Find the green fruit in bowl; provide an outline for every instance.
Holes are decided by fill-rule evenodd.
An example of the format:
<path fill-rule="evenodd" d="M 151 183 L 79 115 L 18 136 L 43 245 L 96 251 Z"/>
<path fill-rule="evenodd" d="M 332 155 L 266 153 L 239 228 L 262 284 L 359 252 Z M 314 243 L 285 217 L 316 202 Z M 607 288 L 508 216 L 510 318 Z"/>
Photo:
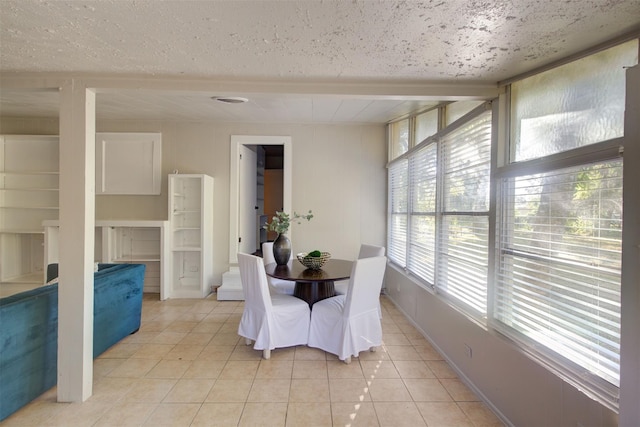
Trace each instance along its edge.
<path fill-rule="evenodd" d="M 306 256 L 313 257 L 321 257 L 322 255 L 321 251 L 315 250 L 311 252 Z"/>

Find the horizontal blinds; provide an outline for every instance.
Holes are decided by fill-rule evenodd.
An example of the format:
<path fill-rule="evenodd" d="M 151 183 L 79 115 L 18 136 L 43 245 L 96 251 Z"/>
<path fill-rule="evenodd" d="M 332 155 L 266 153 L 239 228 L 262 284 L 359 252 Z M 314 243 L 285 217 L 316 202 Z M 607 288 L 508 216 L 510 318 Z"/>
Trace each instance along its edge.
<path fill-rule="evenodd" d="M 619 385 L 621 235 L 622 231 L 622 160 L 614 160 L 584 166 L 561 169 L 550 173 L 530 175 L 507 179 L 502 182 L 503 201 L 499 248 L 500 252 L 495 299 L 495 319 L 517 332 L 514 336 L 536 344 L 542 344 L 615 386 Z"/>
<path fill-rule="evenodd" d="M 443 167 L 441 224 L 438 231 L 436 288 L 442 292 L 470 307 L 482 315 L 486 314 L 487 298 L 488 250 L 490 167 L 491 129 L 491 112 L 487 111 L 451 133 L 443 137 L 440 143 Z"/>
<path fill-rule="evenodd" d="M 403 267 L 406 265 L 407 228 L 409 174 L 408 169 L 408 159 L 402 159 L 390 165 L 388 172 L 389 219 L 388 244 L 387 255 L 390 260 Z"/>
<path fill-rule="evenodd" d="M 437 146 L 435 142 L 417 151 L 410 157 L 410 191 L 411 209 L 410 218 L 411 222 L 408 267 L 409 271 L 431 284 L 434 284 L 435 268 L 435 224 L 436 202 Z"/>

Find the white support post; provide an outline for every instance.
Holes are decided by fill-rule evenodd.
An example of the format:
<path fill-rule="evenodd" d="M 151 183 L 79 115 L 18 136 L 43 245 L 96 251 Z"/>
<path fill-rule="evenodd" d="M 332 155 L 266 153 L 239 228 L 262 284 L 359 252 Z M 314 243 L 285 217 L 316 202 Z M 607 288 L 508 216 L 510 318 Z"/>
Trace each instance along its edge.
<path fill-rule="evenodd" d="M 93 370 L 93 276 L 95 205 L 95 92 L 84 87 L 81 81 L 72 79 L 65 82 L 61 89 L 60 122 L 60 211 L 58 322 L 58 357 L 57 396 L 59 402 L 83 402 L 92 395 Z"/>

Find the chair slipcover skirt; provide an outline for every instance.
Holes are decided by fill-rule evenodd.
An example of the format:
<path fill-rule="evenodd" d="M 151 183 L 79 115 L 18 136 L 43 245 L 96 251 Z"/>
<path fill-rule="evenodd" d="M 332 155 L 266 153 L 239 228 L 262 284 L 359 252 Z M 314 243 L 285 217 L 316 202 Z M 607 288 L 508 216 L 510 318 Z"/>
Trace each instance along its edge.
<path fill-rule="evenodd" d="M 255 341 L 253 348 L 257 350 L 271 350 L 276 348 L 307 344 L 310 321 L 310 309 L 306 302 L 293 296 L 276 294 L 270 294 L 263 262 L 261 258 L 239 252 L 238 258 L 243 289 L 245 297 L 245 305 L 238 329 L 238 334 L 247 339 Z"/>

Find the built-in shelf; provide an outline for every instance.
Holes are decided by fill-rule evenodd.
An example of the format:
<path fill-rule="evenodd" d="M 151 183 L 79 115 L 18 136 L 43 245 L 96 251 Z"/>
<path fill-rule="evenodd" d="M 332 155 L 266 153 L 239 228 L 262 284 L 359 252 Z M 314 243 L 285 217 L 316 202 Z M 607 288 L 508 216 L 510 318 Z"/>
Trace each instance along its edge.
<path fill-rule="evenodd" d="M 213 277 L 212 259 L 213 251 L 213 178 L 207 175 L 195 174 L 174 174 L 169 176 L 169 217 L 171 240 L 172 274 L 168 292 L 171 298 L 201 298 L 210 294 Z"/>

